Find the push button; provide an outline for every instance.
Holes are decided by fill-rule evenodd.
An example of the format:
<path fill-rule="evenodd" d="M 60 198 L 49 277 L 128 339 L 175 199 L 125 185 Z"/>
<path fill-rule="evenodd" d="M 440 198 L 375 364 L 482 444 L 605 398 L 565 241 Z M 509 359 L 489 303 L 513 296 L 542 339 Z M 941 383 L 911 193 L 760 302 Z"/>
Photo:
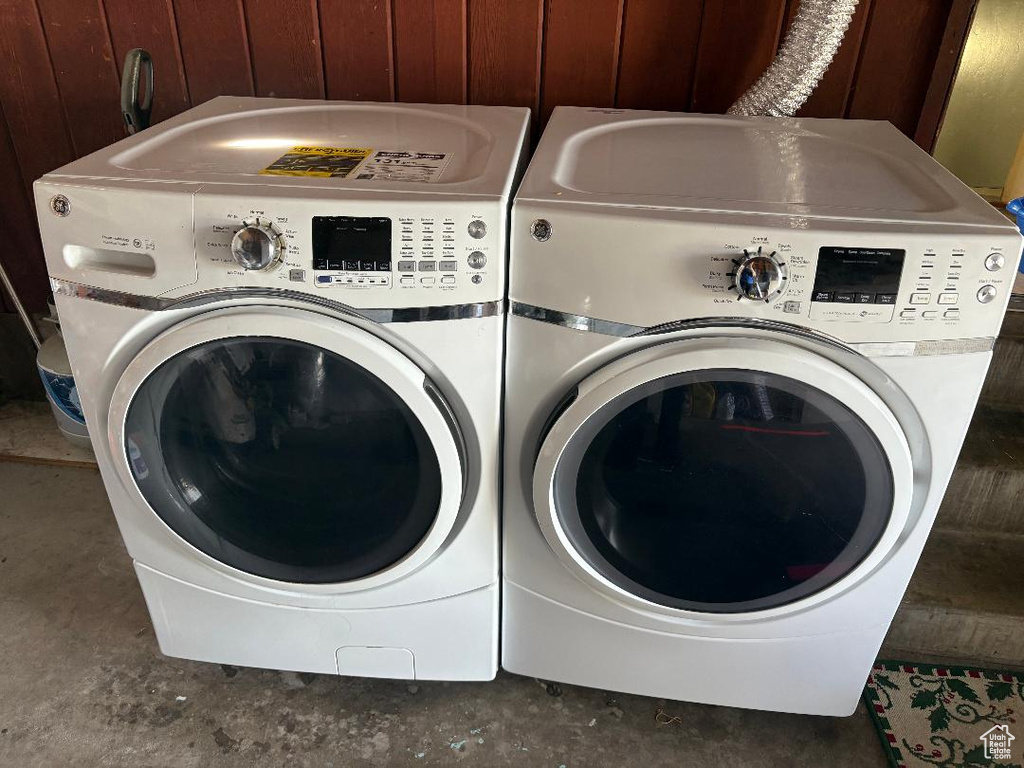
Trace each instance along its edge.
<path fill-rule="evenodd" d="M 946 292 L 944 293 L 940 293 L 937 300 L 939 305 L 950 305 L 958 303 L 958 293 Z"/>
<path fill-rule="evenodd" d="M 988 271 L 996 271 L 1001 270 L 1005 263 L 1005 259 L 1003 255 L 999 253 L 990 253 L 985 260 L 985 266 Z"/>
<path fill-rule="evenodd" d="M 904 319 L 908 319 L 915 318 L 917 314 L 916 310 L 907 309 L 900 312 L 900 318 Z"/>
<path fill-rule="evenodd" d="M 912 304 L 921 305 L 930 303 L 931 297 L 930 293 L 915 293 L 910 296 L 910 303 Z"/>
<path fill-rule="evenodd" d="M 447 272 L 453 272 L 457 270 L 457 261 L 453 260 L 445 260 L 439 262 L 439 267 L 440 271 Z"/>
<path fill-rule="evenodd" d="M 450 285 L 455 283 L 455 277 L 451 275 L 442 276 L 440 282 L 444 284 Z"/>
<path fill-rule="evenodd" d="M 474 239 L 482 239 L 486 234 L 487 228 L 485 223 L 480 220 L 474 220 L 469 223 L 467 230 L 469 235 Z"/>
<path fill-rule="evenodd" d="M 412 272 L 416 270 L 416 265 L 414 261 L 398 261 L 398 272 Z"/>
<path fill-rule="evenodd" d="M 876 294 L 876 303 L 880 304 L 891 305 L 896 304 L 897 294 Z"/>
<path fill-rule="evenodd" d="M 435 284 L 436 278 L 431 276 L 427 277 L 421 277 L 419 282 L 423 285 L 428 286 Z"/>
<path fill-rule="evenodd" d="M 400 284 L 404 286 L 411 286 L 415 284 L 415 278 L 411 276 L 402 276 L 400 279 Z"/>
<path fill-rule="evenodd" d="M 951 309 L 945 311 L 943 315 L 944 319 L 958 319 L 960 315 L 960 309 Z"/>
<path fill-rule="evenodd" d="M 835 302 L 840 303 L 853 303 L 855 299 L 855 294 L 851 292 L 836 292 L 835 295 Z"/>
<path fill-rule="evenodd" d="M 832 293 L 827 291 L 815 291 L 811 300 L 821 302 L 828 302 L 832 301 Z"/>
<path fill-rule="evenodd" d="M 938 317 L 938 311 L 934 310 L 929 310 L 922 313 L 922 317 L 925 319 L 933 319 Z"/>
<path fill-rule="evenodd" d="M 856 303 L 867 304 L 874 303 L 875 295 L 870 293 L 856 293 Z"/>
<path fill-rule="evenodd" d="M 419 272 L 432 272 L 436 271 L 436 261 L 419 261 Z"/>

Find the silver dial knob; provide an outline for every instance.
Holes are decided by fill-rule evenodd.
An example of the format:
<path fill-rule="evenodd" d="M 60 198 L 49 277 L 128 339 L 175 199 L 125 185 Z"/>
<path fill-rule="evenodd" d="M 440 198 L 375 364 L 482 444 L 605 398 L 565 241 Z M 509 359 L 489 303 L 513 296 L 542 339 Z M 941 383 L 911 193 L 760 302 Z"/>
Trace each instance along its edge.
<path fill-rule="evenodd" d="M 231 250 L 234 258 L 245 270 L 265 270 L 276 264 L 280 259 L 284 250 L 284 237 L 270 221 L 263 219 L 242 222 L 244 226 L 234 234 L 231 243 Z"/>
<path fill-rule="evenodd" d="M 774 300 L 784 291 L 788 276 L 785 262 L 779 260 L 774 251 L 765 255 L 761 246 L 754 253 L 744 249 L 742 257 L 732 260 L 736 267 L 734 272 L 728 274 L 733 280 L 733 285 L 740 297 L 766 303 Z"/>

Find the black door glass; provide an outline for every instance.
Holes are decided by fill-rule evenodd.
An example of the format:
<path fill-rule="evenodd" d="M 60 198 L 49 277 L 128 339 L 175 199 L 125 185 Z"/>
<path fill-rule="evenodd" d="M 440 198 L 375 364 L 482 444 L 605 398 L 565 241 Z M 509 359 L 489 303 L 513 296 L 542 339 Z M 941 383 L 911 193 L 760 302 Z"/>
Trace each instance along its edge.
<path fill-rule="evenodd" d="M 438 458 L 420 421 L 389 387 L 365 369 L 344 358 L 311 345 L 277 338 L 245 337 L 206 343 L 182 352 L 162 365 L 143 382 L 128 409 L 125 428 L 127 460 L 140 490 L 154 511 L 181 537 L 213 558 L 248 573 L 292 583 L 337 583 L 369 576 L 401 560 L 423 539 L 437 516 L 442 484 Z"/>
<path fill-rule="evenodd" d="M 555 477 L 555 499 L 558 516 L 576 548 L 599 573 L 628 591 L 662 605 L 706 612 L 731 613 L 765 609 L 790 603 L 822 590 L 854 569 L 878 542 L 889 520 L 893 502 L 893 478 L 888 459 L 874 434 L 851 410 L 831 396 L 798 381 L 777 375 L 739 370 L 706 370 L 655 380 L 608 403 L 578 430 L 562 455 Z"/>

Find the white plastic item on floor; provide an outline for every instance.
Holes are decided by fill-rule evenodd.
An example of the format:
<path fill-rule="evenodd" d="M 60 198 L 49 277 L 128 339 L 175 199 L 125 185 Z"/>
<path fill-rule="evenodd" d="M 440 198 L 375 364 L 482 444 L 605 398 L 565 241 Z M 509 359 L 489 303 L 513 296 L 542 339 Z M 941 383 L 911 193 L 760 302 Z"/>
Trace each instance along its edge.
<path fill-rule="evenodd" d="M 513 206 L 505 398 L 503 666 L 514 673 L 611 690 L 721 705 L 828 715 L 850 715 L 924 546 L 971 419 L 1013 283 L 1022 237 L 1011 224 L 890 125 L 863 121 L 722 117 L 561 107 L 553 113 Z"/>
<path fill-rule="evenodd" d="M 493 678 L 498 665 L 499 426 L 508 205 L 522 162 L 530 112 L 518 108 L 325 102 L 221 97 L 44 176 L 35 186 L 43 243 L 72 367 L 107 491 L 164 653 L 188 659 L 299 671 L 402 678 L 481 680 Z"/>

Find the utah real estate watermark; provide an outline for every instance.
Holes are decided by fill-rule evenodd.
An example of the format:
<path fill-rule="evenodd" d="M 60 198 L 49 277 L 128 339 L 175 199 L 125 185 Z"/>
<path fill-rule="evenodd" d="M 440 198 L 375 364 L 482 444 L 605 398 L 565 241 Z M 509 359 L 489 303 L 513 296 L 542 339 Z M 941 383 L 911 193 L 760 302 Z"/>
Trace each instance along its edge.
<path fill-rule="evenodd" d="M 1016 738 L 1010 733 L 1008 725 L 1000 724 L 994 726 L 979 737 L 984 744 L 984 757 L 989 760 L 1008 760 L 1011 756 L 1011 743 Z"/>

